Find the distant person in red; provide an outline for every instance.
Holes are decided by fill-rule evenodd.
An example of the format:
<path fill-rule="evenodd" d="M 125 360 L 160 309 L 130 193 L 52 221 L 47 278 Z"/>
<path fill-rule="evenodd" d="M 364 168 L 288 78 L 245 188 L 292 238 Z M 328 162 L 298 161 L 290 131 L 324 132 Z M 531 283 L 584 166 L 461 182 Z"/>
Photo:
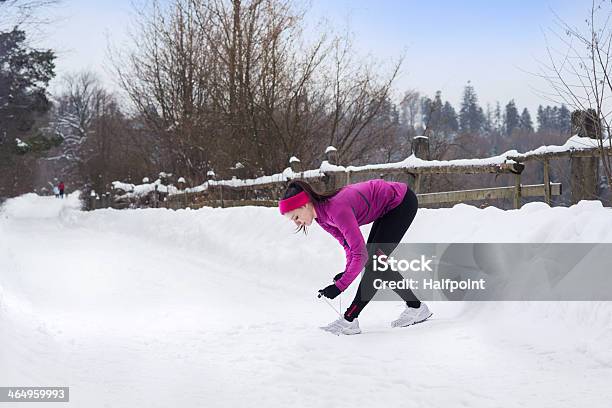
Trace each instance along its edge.
<path fill-rule="evenodd" d="M 63 181 L 59 181 L 61 182 L 58 184 L 59 193 L 61 198 L 64 198 L 64 194 L 65 186 Z"/>

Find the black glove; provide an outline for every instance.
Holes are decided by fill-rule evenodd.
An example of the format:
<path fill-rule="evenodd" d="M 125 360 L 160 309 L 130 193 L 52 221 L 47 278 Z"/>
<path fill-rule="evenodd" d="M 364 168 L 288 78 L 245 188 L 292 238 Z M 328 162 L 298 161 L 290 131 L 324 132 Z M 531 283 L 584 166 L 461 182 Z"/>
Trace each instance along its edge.
<path fill-rule="evenodd" d="M 341 272 L 337 274 L 333 279 L 334 282 L 336 282 L 341 279 L 344 273 L 345 272 Z"/>
<path fill-rule="evenodd" d="M 324 296 L 330 299 L 333 299 L 338 296 L 341 292 L 341 290 L 334 284 L 332 284 L 323 289 L 319 290 L 319 294 L 318 297 Z"/>

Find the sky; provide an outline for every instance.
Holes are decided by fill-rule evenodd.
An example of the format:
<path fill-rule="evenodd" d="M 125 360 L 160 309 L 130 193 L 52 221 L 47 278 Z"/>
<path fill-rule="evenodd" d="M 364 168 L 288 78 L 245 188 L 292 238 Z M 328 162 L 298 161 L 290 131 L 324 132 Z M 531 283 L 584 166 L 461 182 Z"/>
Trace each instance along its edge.
<path fill-rule="evenodd" d="M 503 105 L 513 98 L 520 109 L 527 107 L 534 118 L 538 104 L 554 104 L 541 94 L 549 90 L 548 85 L 535 74 L 541 72 L 541 64 L 547 61 L 546 36 L 551 42 L 551 29 L 555 29 L 556 15 L 570 24 L 583 25 L 591 4 L 591 0 L 525 0 L 503 1 L 493 0 L 437 1 L 433 2 L 410 0 L 311 0 L 307 21 L 313 23 L 325 19 L 328 25 L 341 31 L 348 29 L 358 54 L 375 58 L 383 69 L 403 53 L 406 59 L 394 87 L 397 100 L 407 90 L 415 90 L 432 97 L 439 89 L 444 99 L 450 101 L 458 111 L 463 90 L 469 80 L 474 86 L 483 108 L 498 101 Z M 107 49 L 110 42 L 120 48 L 126 41 L 134 10 L 129 1 L 64 0 L 53 12 L 56 16 L 39 44 L 58 50 L 57 70 L 58 78 L 67 73 L 86 69 L 97 72 L 105 84 L 116 89 L 108 61 Z M 54 80 L 52 89 L 59 88 L 59 80 Z"/>

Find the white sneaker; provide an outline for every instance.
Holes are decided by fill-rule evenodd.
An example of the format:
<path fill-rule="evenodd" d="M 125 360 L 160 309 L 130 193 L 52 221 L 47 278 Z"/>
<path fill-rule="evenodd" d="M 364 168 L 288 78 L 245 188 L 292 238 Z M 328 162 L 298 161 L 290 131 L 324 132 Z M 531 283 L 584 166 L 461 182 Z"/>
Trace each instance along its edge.
<path fill-rule="evenodd" d="M 423 322 L 433 315 L 432 314 L 425 303 L 421 302 L 420 308 L 413 308 L 406 306 L 405 310 L 401 314 L 398 319 L 392 322 L 391 325 L 393 327 L 404 327 Z"/>
<path fill-rule="evenodd" d="M 340 334 L 349 335 L 360 334 L 361 332 L 358 321 L 358 319 L 355 319 L 351 322 L 347 321 L 344 317 L 340 317 L 328 325 L 320 328 L 323 330 L 339 336 Z"/>

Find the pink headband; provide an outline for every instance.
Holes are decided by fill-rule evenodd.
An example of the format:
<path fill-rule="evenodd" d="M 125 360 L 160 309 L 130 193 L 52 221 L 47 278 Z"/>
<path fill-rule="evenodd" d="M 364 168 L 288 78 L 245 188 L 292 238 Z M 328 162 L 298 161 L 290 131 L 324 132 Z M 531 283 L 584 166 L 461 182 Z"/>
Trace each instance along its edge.
<path fill-rule="evenodd" d="M 311 201 L 309 197 L 303 190 L 301 192 L 295 195 L 285 199 L 279 201 L 279 207 L 281 214 L 285 215 L 284 214 L 302 206 Z"/>

